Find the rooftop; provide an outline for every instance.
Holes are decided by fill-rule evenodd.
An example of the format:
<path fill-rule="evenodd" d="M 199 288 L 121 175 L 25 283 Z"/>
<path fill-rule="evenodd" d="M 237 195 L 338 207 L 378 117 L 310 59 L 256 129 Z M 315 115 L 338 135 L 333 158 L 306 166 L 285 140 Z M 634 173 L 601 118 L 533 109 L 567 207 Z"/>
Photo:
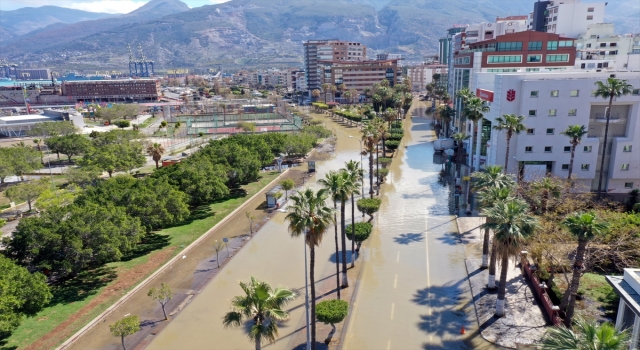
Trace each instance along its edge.
<path fill-rule="evenodd" d="M 607 281 L 615 290 L 618 295 L 623 299 L 624 299 L 628 306 L 633 309 L 636 314 L 640 314 L 640 269 L 632 269 L 628 268 L 624 270 L 624 276 L 606 276 Z"/>

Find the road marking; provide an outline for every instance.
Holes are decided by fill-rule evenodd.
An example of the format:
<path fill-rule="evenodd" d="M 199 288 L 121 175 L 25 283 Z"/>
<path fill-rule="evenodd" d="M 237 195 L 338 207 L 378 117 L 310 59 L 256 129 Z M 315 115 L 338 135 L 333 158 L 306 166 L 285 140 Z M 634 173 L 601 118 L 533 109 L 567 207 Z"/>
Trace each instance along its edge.
<path fill-rule="evenodd" d="M 391 308 L 391 314 L 390 319 L 393 320 L 394 316 L 394 305 L 395 307 L 394 303 L 392 303 Z"/>
<path fill-rule="evenodd" d="M 400 253 L 398 250 L 396 263 L 399 263 L 399 259 Z"/>
<path fill-rule="evenodd" d="M 391 344 L 389 339 L 387 345 L 387 350 L 390 350 Z"/>
<path fill-rule="evenodd" d="M 394 280 L 394 289 L 398 288 L 397 287 L 397 280 L 398 276 L 396 273 Z"/>

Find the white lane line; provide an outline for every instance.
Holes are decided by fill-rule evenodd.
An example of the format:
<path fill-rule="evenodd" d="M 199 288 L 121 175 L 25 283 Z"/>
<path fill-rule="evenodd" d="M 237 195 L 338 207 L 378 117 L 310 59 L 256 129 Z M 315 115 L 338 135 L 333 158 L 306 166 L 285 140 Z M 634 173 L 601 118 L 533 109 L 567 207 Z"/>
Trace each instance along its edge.
<path fill-rule="evenodd" d="M 396 263 L 399 263 L 399 259 L 400 253 L 398 250 L 397 256 Z"/>
<path fill-rule="evenodd" d="M 390 350 L 391 346 L 390 340 L 388 340 L 387 346 L 387 350 Z"/>
<path fill-rule="evenodd" d="M 398 276 L 396 273 L 394 280 L 394 289 L 398 288 L 397 287 L 397 282 Z"/>
<path fill-rule="evenodd" d="M 394 308 L 395 304 L 393 303 L 392 302 L 391 309 L 391 314 L 390 319 L 393 320 L 394 316 Z"/>

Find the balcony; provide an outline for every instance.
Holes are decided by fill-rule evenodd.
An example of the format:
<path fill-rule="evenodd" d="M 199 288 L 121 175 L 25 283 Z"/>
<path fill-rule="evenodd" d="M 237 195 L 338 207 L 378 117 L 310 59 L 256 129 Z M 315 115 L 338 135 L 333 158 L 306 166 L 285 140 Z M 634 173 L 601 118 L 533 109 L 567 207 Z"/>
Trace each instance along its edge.
<path fill-rule="evenodd" d="M 606 114 L 604 113 L 596 113 L 595 116 L 595 120 L 598 122 L 606 122 Z M 621 117 L 620 113 L 611 113 L 610 118 L 610 122 L 618 122 L 621 118 Z"/>

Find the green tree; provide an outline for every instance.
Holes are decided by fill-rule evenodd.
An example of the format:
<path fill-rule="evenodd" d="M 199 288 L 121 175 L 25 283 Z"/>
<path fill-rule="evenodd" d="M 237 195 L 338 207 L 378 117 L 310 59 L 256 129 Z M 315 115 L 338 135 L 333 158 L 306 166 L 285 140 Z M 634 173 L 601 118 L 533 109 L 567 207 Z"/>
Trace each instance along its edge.
<path fill-rule="evenodd" d="M 138 113 L 139 108 L 137 104 L 115 104 L 110 108 L 103 108 L 97 109 L 95 114 L 97 118 L 101 119 L 105 121 L 110 122 L 114 120 L 122 119 L 126 119 L 129 117 L 134 118 Z"/>
<path fill-rule="evenodd" d="M 71 184 L 64 189 L 54 189 L 48 188 L 43 192 L 39 195 L 36 201 L 36 206 L 42 210 L 48 210 L 53 207 L 57 207 L 66 206 L 72 204 L 76 198 L 79 194 L 78 188 L 72 184 Z M 46 183 L 44 187 L 48 187 Z"/>
<path fill-rule="evenodd" d="M 38 272 L 34 273 L 30 273 L 26 268 L 18 266 L 14 262 L 0 254 L 0 293 L 0 336 L 8 334 L 18 327 L 24 316 L 33 316 L 45 306 L 48 304 L 52 297 L 44 275 Z"/>
<path fill-rule="evenodd" d="M 285 179 L 280 182 L 280 184 L 283 190 L 285 190 L 285 200 L 288 200 L 288 191 L 293 189 L 295 186 L 295 182 L 291 179 Z"/>
<path fill-rule="evenodd" d="M 74 155 L 75 156 L 89 152 L 92 146 L 91 141 L 82 135 L 76 134 L 69 135 L 56 137 L 57 139 L 56 145 L 58 152 L 67 155 L 69 163 L 71 159 Z"/>
<path fill-rule="evenodd" d="M 66 121 L 56 121 L 54 122 L 44 122 L 35 124 L 27 131 L 27 135 L 37 137 L 41 137 L 45 138 L 57 136 L 64 136 L 68 135 L 75 134 L 78 130 L 72 122 Z"/>
<path fill-rule="evenodd" d="M 359 211 L 370 216 L 371 220 L 373 218 L 373 214 L 375 214 L 379 209 L 381 204 L 381 200 L 378 198 L 366 198 L 362 199 L 357 200 L 357 207 Z"/>
<path fill-rule="evenodd" d="M 216 253 L 216 258 L 217 268 L 220 268 L 219 261 L 219 252 L 223 249 L 225 245 L 224 242 L 221 242 L 217 240 L 215 240 L 212 245 L 214 250 Z"/>
<path fill-rule="evenodd" d="M 325 176 L 325 178 L 317 181 L 326 190 L 327 190 L 333 202 L 334 206 L 333 214 L 334 228 L 335 233 L 334 237 L 335 243 L 336 271 L 336 284 L 337 298 L 340 299 L 341 290 L 340 279 L 340 262 L 338 258 L 339 254 L 339 243 L 337 219 L 337 204 L 340 199 L 338 193 L 339 189 L 342 185 L 342 178 L 337 171 L 329 171 Z"/>
<path fill-rule="evenodd" d="M 170 184 L 176 186 L 190 197 L 190 203 L 193 205 L 198 205 L 215 201 L 225 197 L 230 193 L 229 189 L 226 185 L 227 179 L 227 173 L 224 166 L 207 161 L 198 161 L 198 158 L 193 158 L 189 157 L 186 161 L 168 167 L 164 167 L 156 171 L 152 177 L 165 177 Z"/>
<path fill-rule="evenodd" d="M 24 181 L 24 175 L 33 172 L 42 168 L 41 157 L 41 153 L 32 147 L 30 147 L 21 143 L 7 148 L 0 148 L 2 151 L 1 156 L 7 157 L 0 161 L 0 174 L 6 176 L 11 175 L 15 175 Z"/>
<path fill-rule="evenodd" d="M 148 296 L 152 299 L 158 301 L 161 305 L 165 320 L 169 320 L 168 319 L 165 308 L 166 304 L 172 299 L 173 295 L 170 287 L 166 283 L 161 283 L 160 287 L 155 287 L 151 288 L 148 292 Z"/>
<path fill-rule="evenodd" d="M 481 144 L 480 146 L 482 130 L 482 122 L 484 118 L 484 113 L 489 112 L 489 108 L 484 101 L 477 97 L 474 96 L 467 99 L 463 111 L 463 113 L 471 123 L 471 134 L 470 149 L 473 150 L 474 136 L 477 136 L 476 155 L 476 161 L 469 164 L 472 168 L 476 168 L 474 164 L 479 164 Z M 476 125 L 477 132 L 474 132 L 474 125 Z"/>
<path fill-rule="evenodd" d="M 123 350 L 126 350 L 124 339 L 126 336 L 134 334 L 140 330 L 140 321 L 137 315 L 131 315 L 133 316 L 128 316 L 108 326 L 112 335 L 116 337 L 120 337 Z"/>
<path fill-rule="evenodd" d="M 460 172 L 462 161 L 462 153 L 463 149 L 464 141 L 465 140 L 469 139 L 469 136 L 459 132 L 452 135 L 453 140 L 456 142 L 457 146 L 457 170 L 458 176 L 460 176 Z"/>
<path fill-rule="evenodd" d="M 72 184 L 76 184 L 83 187 L 90 184 L 95 184 L 102 174 L 102 170 L 98 169 L 97 167 L 87 166 L 83 166 L 81 167 L 71 167 L 67 168 L 64 174 L 68 182 Z"/>
<path fill-rule="evenodd" d="M 377 128 L 371 123 L 364 125 L 362 132 L 362 136 L 364 152 L 369 155 L 369 179 L 370 185 L 369 192 L 370 198 L 373 198 L 374 193 L 373 180 L 374 173 L 373 168 L 373 155 L 376 149 L 378 142 L 378 136 L 379 136 Z"/>
<path fill-rule="evenodd" d="M 353 185 L 353 191 L 351 191 L 351 222 L 353 227 L 355 220 L 355 195 L 362 193 L 362 182 L 364 174 L 360 162 L 351 160 L 345 163 L 345 169 L 350 179 L 350 181 Z M 352 241 L 351 251 L 352 257 L 351 266 L 354 267 L 355 263 L 355 243 L 353 237 L 355 234 L 355 227 L 351 231 L 352 238 L 350 238 Z M 348 228 L 346 232 L 349 232 Z"/>
<path fill-rule="evenodd" d="M 605 162 L 606 150 L 608 139 L 608 133 L 613 101 L 614 97 L 618 97 L 631 94 L 634 87 L 625 80 L 609 77 L 605 83 L 600 81 L 595 82 L 597 89 L 593 92 L 593 96 L 598 97 L 607 98 L 609 99 L 608 106 L 605 117 L 606 117 L 605 131 L 604 136 L 602 150 L 601 161 L 597 192 L 598 198 L 602 198 L 602 182 L 605 171 Z"/>
<path fill-rule="evenodd" d="M 368 239 L 372 231 L 373 225 L 368 222 L 357 222 L 359 223 L 354 223 L 347 226 L 347 230 L 353 230 L 354 233 L 350 236 L 348 238 L 357 244 L 356 251 L 359 251 L 361 245 L 364 241 Z"/>
<path fill-rule="evenodd" d="M 6 196 L 14 202 L 19 202 L 26 201 L 31 212 L 32 208 L 32 204 L 42 193 L 46 191 L 49 185 L 47 179 L 40 179 L 21 183 L 8 188 L 6 191 Z"/>
<path fill-rule="evenodd" d="M 571 154 L 567 180 L 570 180 L 573 172 L 573 168 L 575 152 L 576 148 L 580 143 L 583 136 L 587 135 L 588 132 L 585 125 L 570 125 L 561 133 L 570 138 L 571 150 Z"/>
<path fill-rule="evenodd" d="M 540 348 L 543 350 L 624 350 L 628 349 L 630 336 L 628 330 L 622 331 L 616 329 L 615 326 L 607 322 L 600 324 L 596 320 L 587 321 L 581 318 L 577 318 L 573 330 L 562 326 L 556 327 L 550 327 L 542 338 Z"/>
<path fill-rule="evenodd" d="M 156 169 L 160 168 L 159 167 L 159 161 L 161 160 L 162 156 L 165 152 L 164 148 L 161 144 L 155 143 L 152 144 L 147 146 L 146 151 L 149 156 L 151 156 L 156 165 Z"/>
<path fill-rule="evenodd" d="M 588 242 L 598 236 L 604 234 L 608 228 L 607 222 L 600 222 L 594 213 L 574 213 L 563 220 L 562 225 L 567 228 L 570 233 L 579 240 L 574 260 L 572 277 L 570 285 L 560 305 L 560 309 L 565 310 L 565 326 L 571 327 L 575 306 L 575 302 L 580 284 L 580 280 L 584 266 L 584 258 Z"/>
<path fill-rule="evenodd" d="M 139 141 L 124 143 L 113 143 L 94 148 L 86 154 L 84 156 L 81 162 L 82 166 L 93 166 L 107 172 L 111 178 L 114 172 L 130 171 L 135 168 L 143 166 L 146 160 L 143 154 L 143 147 Z"/>
<path fill-rule="evenodd" d="M 513 114 L 506 114 L 501 117 L 496 118 L 496 125 L 493 126 L 494 129 L 498 131 L 505 131 L 506 143 L 505 163 L 504 168 L 505 174 L 508 170 L 508 165 L 510 149 L 510 141 L 514 134 L 519 134 L 526 129 L 526 127 L 523 122 L 525 117 L 521 116 L 517 116 Z"/>
<path fill-rule="evenodd" d="M 317 320 L 323 323 L 332 325 L 332 329 L 325 341 L 325 344 L 329 345 L 336 330 L 335 324 L 343 321 L 346 317 L 348 313 L 348 302 L 341 300 L 326 300 L 317 304 Z"/>
<path fill-rule="evenodd" d="M 332 216 L 332 210 L 326 206 L 327 192 L 323 189 L 316 192 L 310 189 L 305 189 L 292 196 L 293 204 L 289 206 L 289 212 L 286 217 L 289 222 L 289 231 L 294 238 L 304 234 L 305 243 L 309 246 L 309 277 L 311 293 L 311 312 L 310 316 L 311 324 L 311 350 L 316 350 L 316 300 L 315 277 L 315 247 L 320 245 L 321 241 L 329 226 L 334 222 Z"/>
<path fill-rule="evenodd" d="M 541 202 L 540 207 L 542 214 L 546 214 L 548 211 L 549 202 L 551 198 L 558 198 L 561 193 L 561 185 L 553 179 L 549 177 L 545 177 L 542 179 L 531 183 L 531 187 L 534 193 L 540 194 L 540 197 L 536 198 Z"/>
<path fill-rule="evenodd" d="M 483 215 L 487 216 L 491 220 L 482 225 L 487 227 L 495 232 L 494 239 L 496 247 L 496 253 L 501 259 L 501 271 L 496 304 L 496 316 L 501 317 L 505 315 L 505 305 L 507 274 L 509 263 L 509 258 L 513 256 L 519 252 L 525 239 L 529 237 L 537 226 L 537 220 L 528 212 L 528 206 L 524 201 L 518 200 L 511 200 L 497 203 L 492 207 L 483 210 Z"/>
<path fill-rule="evenodd" d="M 114 125 L 115 125 L 119 128 L 123 129 L 131 126 L 131 122 L 127 120 L 119 120 L 114 123 Z"/>
<path fill-rule="evenodd" d="M 345 169 L 341 169 L 338 173 L 340 177 L 339 186 L 336 193 L 337 198 L 341 201 L 340 210 L 341 238 L 342 260 L 342 280 L 341 282 L 342 288 L 347 288 L 349 285 L 347 273 L 346 238 L 346 202 L 348 201 L 352 194 L 359 194 L 358 187 L 359 186 Z"/>
<path fill-rule="evenodd" d="M 254 342 L 256 350 L 260 350 L 262 344 L 265 340 L 271 343 L 275 342 L 278 332 L 278 322 L 287 320 L 289 316 L 288 312 L 283 309 L 289 302 L 296 298 L 295 292 L 286 288 L 278 287 L 274 289 L 268 284 L 258 280 L 252 276 L 249 283 L 239 282 L 244 294 L 234 297 L 231 302 L 231 311 L 226 314 L 223 319 L 223 323 L 225 327 L 241 327 L 244 319 L 253 319 L 253 324 L 248 334 L 250 340 Z"/>

